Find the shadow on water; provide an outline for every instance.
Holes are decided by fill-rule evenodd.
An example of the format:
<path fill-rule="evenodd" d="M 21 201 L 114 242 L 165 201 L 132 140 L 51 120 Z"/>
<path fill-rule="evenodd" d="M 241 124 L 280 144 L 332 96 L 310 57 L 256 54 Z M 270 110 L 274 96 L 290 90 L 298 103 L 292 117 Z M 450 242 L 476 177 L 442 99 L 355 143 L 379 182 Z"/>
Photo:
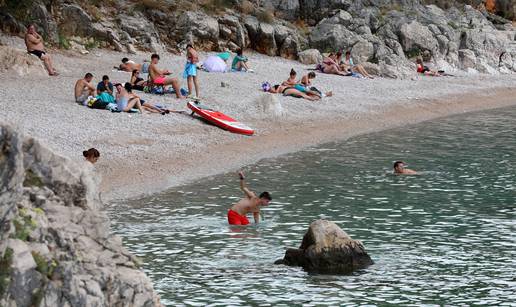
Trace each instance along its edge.
<path fill-rule="evenodd" d="M 184 186 L 141 200 L 113 204 L 109 209 L 114 231 L 123 236 L 125 245 L 145 262 L 144 270 L 150 275 L 165 305 L 292 305 L 405 304 L 496 305 L 516 301 L 516 235 L 516 187 L 515 157 L 516 147 L 516 107 L 468 114 L 362 136 L 261 162 L 246 169 L 250 187 L 257 192 L 269 190 L 273 197 L 273 203 L 263 211 L 264 223 L 249 227 L 229 227 L 226 222 L 227 208 L 241 197 L 235 174 L 226 174 L 205 179 L 193 185 Z M 347 276 L 309 274 L 299 269 L 271 264 L 282 257 L 287 247 L 298 247 L 309 223 L 318 218 L 327 218 L 337 223 L 353 237 L 362 241 L 376 264 Z M 394 176 L 390 174 L 393 161 L 399 159 L 408 161 L 412 168 L 422 171 L 420 176 Z"/>

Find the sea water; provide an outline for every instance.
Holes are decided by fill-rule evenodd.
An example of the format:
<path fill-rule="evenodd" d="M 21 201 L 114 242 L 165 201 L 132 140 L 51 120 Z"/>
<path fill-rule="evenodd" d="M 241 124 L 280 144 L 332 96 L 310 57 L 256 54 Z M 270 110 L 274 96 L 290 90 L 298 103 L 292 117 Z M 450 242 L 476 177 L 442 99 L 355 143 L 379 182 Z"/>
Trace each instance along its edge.
<path fill-rule="evenodd" d="M 143 269 L 151 278 L 165 306 L 233 306 L 354 305 L 419 304 L 473 305 L 513 305 L 516 300 L 516 107 L 456 116 L 361 136 L 273 159 L 265 160 L 244 169 L 249 187 L 256 192 L 267 190 L 273 195 L 273 203 L 263 211 L 264 223 L 246 228 L 228 227 L 226 217 L 227 209 L 242 196 L 237 175 L 230 173 L 205 179 L 149 198 L 113 204 L 108 208 L 114 231 L 123 237 L 125 246 L 143 260 Z M 309 224 L 320 217 L 333 221 L 354 238 L 362 241 L 375 264 L 349 275 L 328 275 L 310 274 L 299 268 L 273 265 L 274 261 L 283 257 L 286 247 L 298 247 Z M 393 176 L 391 172 L 394 160 L 404 160 L 412 168 L 421 172 L 420 176 Z"/>

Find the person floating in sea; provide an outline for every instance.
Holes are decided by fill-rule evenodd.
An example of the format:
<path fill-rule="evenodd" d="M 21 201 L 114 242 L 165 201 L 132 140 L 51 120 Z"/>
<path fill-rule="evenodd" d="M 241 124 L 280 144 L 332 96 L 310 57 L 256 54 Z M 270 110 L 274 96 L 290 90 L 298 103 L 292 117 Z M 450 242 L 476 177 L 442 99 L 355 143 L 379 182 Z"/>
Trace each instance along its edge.
<path fill-rule="evenodd" d="M 417 172 L 411 169 L 409 169 L 405 168 L 406 164 L 402 161 L 397 161 L 394 163 L 393 170 L 394 174 L 399 175 L 414 175 L 418 174 Z"/>
<path fill-rule="evenodd" d="M 238 173 L 240 180 L 240 188 L 245 193 L 245 197 L 235 204 L 229 210 L 227 215 L 228 219 L 228 223 L 231 225 L 247 225 L 250 223 L 246 215 L 249 213 L 253 213 L 255 223 L 259 223 L 260 215 L 260 208 L 269 204 L 272 199 L 269 192 L 263 192 L 257 197 L 255 193 L 249 190 L 246 186 L 245 182 L 245 178 L 242 172 Z"/>
<path fill-rule="evenodd" d="M 38 34 L 33 24 L 30 24 L 27 28 L 27 32 L 25 36 L 25 42 L 28 52 L 35 55 L 43 61 L 46 69 L 51 77 L 59 75 L 53 67 L 52 62 L 50 55 L 46 54 L 44 46 L 43 39 L 40 34 Z"/>
<path fill-rule="evenodd" d="M 86 160 L 93 164 L 97 162 L 99 157 L 100 157 L 100 154 L 98 150 L 94 148 L 91 148 L 83 152 L 83 155 Z"/>

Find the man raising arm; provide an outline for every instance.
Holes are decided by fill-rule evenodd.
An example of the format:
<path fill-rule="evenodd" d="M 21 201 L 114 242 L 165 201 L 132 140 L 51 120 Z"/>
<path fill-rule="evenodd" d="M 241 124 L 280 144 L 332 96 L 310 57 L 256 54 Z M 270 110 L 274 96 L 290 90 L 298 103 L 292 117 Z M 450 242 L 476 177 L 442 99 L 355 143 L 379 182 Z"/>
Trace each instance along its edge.
<path fill-rule="evenodd" d="M 247 217 L 247 213 L 253 213 L 255 223 L 259 223 L 260 212 L 260 208 L 269 204 L 272 199 L 269 193 L 265 192 L 261 193 L 258 198 L 255 193 L 248 189 L 245 183 L 245 178 L 242 172 L 239 172 L 240 184 L 241 189 L 244 193 L 245 197 L 238 202 L 232 206 L 227 215 L 228 219 L 228 223 L 231 225 L 247 225 L 250 223 Z"/>

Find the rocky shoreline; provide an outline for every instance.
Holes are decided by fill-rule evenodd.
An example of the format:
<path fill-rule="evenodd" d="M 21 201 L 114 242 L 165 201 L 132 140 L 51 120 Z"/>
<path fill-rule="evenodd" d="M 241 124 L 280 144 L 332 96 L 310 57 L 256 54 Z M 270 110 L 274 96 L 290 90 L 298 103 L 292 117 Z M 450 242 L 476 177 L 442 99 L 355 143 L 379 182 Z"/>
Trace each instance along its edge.
<path fill-rule="evenodd" d="M 140 262 L 123 247 L 121 238 L 110 233 L 109 222 L 100 202 L 96 182 L 89 166 L 78 164 L 57 155 L 33 139 L 25 137 L 7 126 L 0 126 L 0 230 L 0 306 L 161 306 L 158 295 L 154 292 L 151 282 L 139 268 Z"/>

